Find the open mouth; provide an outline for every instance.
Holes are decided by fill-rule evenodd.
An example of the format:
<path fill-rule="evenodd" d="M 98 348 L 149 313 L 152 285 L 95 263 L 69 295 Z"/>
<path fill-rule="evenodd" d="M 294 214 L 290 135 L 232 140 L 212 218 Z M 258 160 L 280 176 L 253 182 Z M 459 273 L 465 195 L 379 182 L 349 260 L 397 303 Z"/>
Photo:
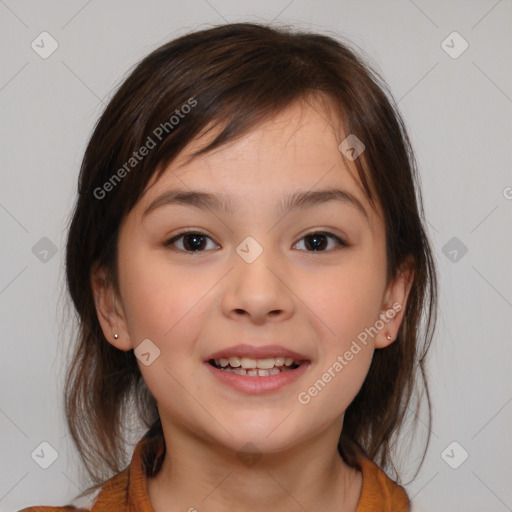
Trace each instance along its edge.
<path fill-rule="evenodd" d="M 235 356 L 235 357 L 215 359 L 209 359 L 209 364 L 218 369 L 230 373 L 234 373 L 238 375 L 260 377 L 271 376 L 297 369 L 304 361 L 299 361 L 292 358 L 278 357 L 274 358 L 256 359 Z"/>

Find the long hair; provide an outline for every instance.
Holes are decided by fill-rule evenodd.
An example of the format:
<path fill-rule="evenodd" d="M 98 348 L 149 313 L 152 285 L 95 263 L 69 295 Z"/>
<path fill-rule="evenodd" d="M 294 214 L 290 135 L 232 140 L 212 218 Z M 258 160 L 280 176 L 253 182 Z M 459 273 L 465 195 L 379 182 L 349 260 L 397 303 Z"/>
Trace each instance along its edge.
<path fill-rule="evenodd" d="M 380 200 L 386 224 L 387 280 L 394 278 L 406 260 L 413 262 L 414 278 L 397 340 L 387 347 L 375 351 L 365 383 L 346 411 L 338 450 L 352 465 L 355 446 L 382 467 L 393 466 L 390 454 L 394 437 L 399 432 L 419 381 L 425 385 L 430 428 L 431 407 L 424 367 L 425 359 L 435 329 L 437 298 L 436 270 L 425 228 L 417 165 L 404 123 L 384 81 L 355 49 L 331 36 L 249 23 L 220 25 L 184 35 L 159 47 L 137 64 L 112 97 L 93 130 L 81 164 L 76 202 L 69 226 L 66 250 L 66 285 L 77 314 L 79 328 L 65 383 L 65 412 L 70 432 L 93 484 L 82 495 L 93 491 L 126 466 L 126 418 L 135 416 L 153 440 L 164 438 L 154 398 L 144 384 L 133 351 L 119 351 L 105 339 L 97 317 L 90 279 L 92 268 L 102 265 L 115 291 L 119 292 L 117 269 L 117 241 L 121 222 L 137 202 L 152 176 L 157 177 L 196 136 L 215 127 L 223 128 L 213 141 L 190 157 L 193 158 L 244 135 L 259 124 L 274 117 L 298 100 L 325 99 L 349 132 L 365 142 L 365 152 L 354 162 L 370 203 Z M 133 157 L 143 146 L 152 148 L 141 159 Z M 429 432 L 421 465 L 431 437 Z M 378 196 L 373 198 L 370 183 Z"/>

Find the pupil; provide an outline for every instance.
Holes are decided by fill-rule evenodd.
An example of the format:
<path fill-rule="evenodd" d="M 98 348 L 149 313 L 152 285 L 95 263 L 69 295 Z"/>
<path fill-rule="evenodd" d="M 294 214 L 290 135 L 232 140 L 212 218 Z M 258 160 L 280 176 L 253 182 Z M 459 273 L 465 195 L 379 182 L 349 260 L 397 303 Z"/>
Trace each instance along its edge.
<path fill-rule="evenodd" d="M 315 234 L 307 237 L 306 236 L 306 246 L 307 244 L 308 248 L 312 246 L 315 251 L 325 245 L 325 242 L 326 236 L 321 234 Z M 307 242 L 309 240 L 313 240 L 312 244 Z"/>
<path fill-rule="evenodd" d="M 191 248 L 194 252 L 202 248 L 204 244 L 204 236 L 200 234 L 189 234 L 184 237 L 184 245 L 186 249 L 187 249 Z M 193 240 L 192 244 L 186 242 L 190 240 Z"/>

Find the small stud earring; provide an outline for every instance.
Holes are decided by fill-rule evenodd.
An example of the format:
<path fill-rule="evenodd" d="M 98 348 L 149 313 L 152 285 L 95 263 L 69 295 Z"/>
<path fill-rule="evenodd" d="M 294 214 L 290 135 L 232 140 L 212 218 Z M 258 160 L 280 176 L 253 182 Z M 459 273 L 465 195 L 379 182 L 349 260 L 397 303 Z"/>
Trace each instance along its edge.
<path fill-rule="evenodd" d="M 387 339 L 390 340 L 392 339 L 392 337 L 388 332 L 387 337 Z"/>
<path fill-rule="evenodd" d="M 118 339 L 118 337 L 119 337 L 117 333 L 114 334 L 114 339 Z"/>

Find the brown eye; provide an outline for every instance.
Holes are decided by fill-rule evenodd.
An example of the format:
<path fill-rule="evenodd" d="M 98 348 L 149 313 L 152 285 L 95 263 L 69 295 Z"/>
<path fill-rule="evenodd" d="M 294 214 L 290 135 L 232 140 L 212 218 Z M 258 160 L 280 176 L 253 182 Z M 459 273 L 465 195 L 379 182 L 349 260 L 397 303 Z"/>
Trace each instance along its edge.
<path fill-rule="evenodd" d="M 340 245 L 344 247 L 349 246 L 342 239 L 335 235 L 331 233 L 325 232 L 313 232 L 303 237 L 300 241 L 305 240 L 305 247 L 308 252 L 328 252 L 324 249 L 329 245 L 328 239 L 332 239 L 336 241 Z"/>
<path fill-rule="evenodd" d="M 198 232 L 187 232 L 177 235 L 163 244 L 167 247 L 175 244 L 177 241 L 182 240 L 182 248 L 178 248 L 177 250 L 181 250 L 185 252 L 204 252 L 207 240 L 211 240 L 209 237 L 202 233 Z"/>
<path fill-rule="evenodd" d="M 189 231 L 180 234 L 167 241 L 164 245 L 174 250 L 179 250 L 185 252 L 204 252 L 211 249 L 207 249 L 208 244 L 208 240 L 212 241 L 210 237 L 200 232 Z M 339 237 L 331 233 L 325 232 L 313 232 L 300 239 L 305 241 L 304 244 L 307 252 L 329 252 L 329 241 L 333 240 L 337 246 L 347 247 L 348 245 Z"/>

